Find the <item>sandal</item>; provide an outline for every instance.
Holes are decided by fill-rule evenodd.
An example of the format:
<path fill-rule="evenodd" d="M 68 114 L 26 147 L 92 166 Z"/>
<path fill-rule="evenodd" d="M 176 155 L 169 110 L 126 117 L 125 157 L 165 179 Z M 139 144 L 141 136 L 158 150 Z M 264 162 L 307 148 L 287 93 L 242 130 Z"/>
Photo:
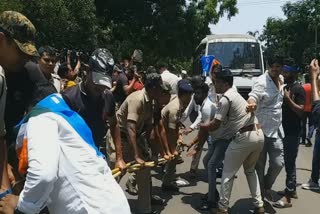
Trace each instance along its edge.
<path fill-rule="evenodd" d="M 276 208 L 291 208 L 292 207 L 292 203 L 288 202 L 285 202 L 281 200 L 276 201 L 278 202 L 273 203 L 273 206 Z"/>
<path fill-rule="evenodd" d="M 5 196 L 9 194 L 13 194 L 12 189 L 11 188 L 1 193 L 0 194 L 0 200 L 5 197 Z"/>

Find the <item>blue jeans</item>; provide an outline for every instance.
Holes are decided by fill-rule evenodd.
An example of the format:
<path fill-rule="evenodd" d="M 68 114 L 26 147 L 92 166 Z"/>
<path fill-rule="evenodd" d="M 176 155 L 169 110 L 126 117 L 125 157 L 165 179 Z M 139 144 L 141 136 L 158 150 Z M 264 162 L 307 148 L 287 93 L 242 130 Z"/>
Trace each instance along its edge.
<path fill-rule="evenodd" d="M 299 136 L 286 136 L 283 141 L 284 147 L 284 158 L 286 174 L 286 190 L 287 192 L 291 192 L 296 191 L 296 159 L 298 154 L 299 144 Z"/>
<path fill-rule="evenodd" d="M 209 147 L 208 156 L 208 162 L 207 166 L 208 172 L 208 180 L 209 186 L 208 197 L 208 201 L 212 207 L 217 207 L 217 206 L 219 199 L 219 192 L 217 191 L 216 184 L 216 170 L 217 168 L 221 163 L 224 159 L 225 153 L 229 145 L 230 141 L 231 140 L 215 140 L 212 145 L 212 146 Z"/>
<path fill-rule="evenodd" d="M 319 184 L 320 159 L 320 132 L 318 129 L 316 132 L 315 143 L 313 152 L 312 169 L 311 177 L 312 181 L 318 184 Z"/>
<path fill-rule="evenodd" d="M 259 178 L 260 186 L 262 194 L 264 193 L 264 190 L 268 190 L 271 189 L 276 179 L 280 173 L 284 165 L 283 143 L 281 138 L 270 138 L 265 136 L 265 140 L 264 147 L 260 155 L 260 157 L 256 165 L 256 170 Z M 266 176 L 265 174 L 265 170 L 267 154 L 269 155 L 269 166 Z"/>

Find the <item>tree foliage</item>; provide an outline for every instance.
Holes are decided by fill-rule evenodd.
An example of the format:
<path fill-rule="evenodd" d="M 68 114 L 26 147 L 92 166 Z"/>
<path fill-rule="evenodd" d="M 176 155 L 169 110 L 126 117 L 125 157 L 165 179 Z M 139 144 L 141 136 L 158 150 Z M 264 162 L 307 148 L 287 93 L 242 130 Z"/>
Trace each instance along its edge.
<path fill-rule="evenodd" d="M 106 47 L 112 50 L 113 54 L 118 58 L 125 56 L 130 56 L 133 50 L 137 48 L 143 50 L 146 63 L 155 63 L 159 61 L 175 62 L 179 61 L 183 64 L 190 61 L 193 52 L 200 41 L 208 34 L 210 34 L 209 23 L 217 23 L 222 15 L 227 15 L 229 18 L 235 15 L 238 11 L 236 7 L 237 0 L 124 0 L 45 0 L 41 1 L 35 0 L 1 0 L 0 7 L 0 11 L 16 8 L 27 16 L 35 25 L 38 31 L 37 41 L 38 45 L 50 44 L 59 49 L 66 47 L 69 48 L 79 48 L 87 50 L 92 50 L 97 47 Z"/>
<path fill-rule="evenodd" d="M 314 57 L 319 50 L 315 45 L 315 33 L 316 27 L 320 21 L 319 15 L 320 9 L 320 1 L 310 0 L 306 0 L 293 3 L 286 3 L 282 8 L 286 17 L 285 19 L 271 18 L 268 19 L 260 39 L 265 42 L 265 52 L 266 56 L 274 54 L 279 54 L 292 57 L 300 65 L 310 62 L 310 58 Z M 318 26 L 318 32 L 320 30 Z"/>

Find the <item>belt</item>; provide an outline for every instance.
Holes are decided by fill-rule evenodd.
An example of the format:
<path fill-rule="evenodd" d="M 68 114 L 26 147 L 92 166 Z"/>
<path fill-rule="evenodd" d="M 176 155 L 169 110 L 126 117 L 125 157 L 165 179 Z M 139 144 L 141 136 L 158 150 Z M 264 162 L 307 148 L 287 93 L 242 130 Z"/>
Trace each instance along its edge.
<path fill-rule="evenodd" d="M 261 126 L 258 124 L 253 124 L 246 126 L 240 129 L 238 133 L 241 134 L 247 132 L 253 131 L 261 129 Z"/>

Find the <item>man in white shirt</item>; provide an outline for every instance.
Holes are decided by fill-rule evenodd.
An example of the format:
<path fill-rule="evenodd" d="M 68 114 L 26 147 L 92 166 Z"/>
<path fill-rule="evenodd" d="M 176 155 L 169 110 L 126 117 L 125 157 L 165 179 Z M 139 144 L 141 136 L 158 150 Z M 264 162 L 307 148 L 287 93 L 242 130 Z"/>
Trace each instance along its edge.
<path fill-rule="evenodd" d="M 282 108 L 284 93 L 284 83 L 283 78 L 281 75 L 283 63 L 283 59 L 277 56 L 268 60 L 270 68 L 269 71 L 259 77 L 254 83 L 252 90 L 249 94 L 248 105 L 248 111 L 252 112 L 256 110 L 256 114 L 262 129 L 265 136 L 265 141 L 264 148 L 257 163 L 256 168 L 259 178 L 260 185 L 263 196 L 272 199 L 271 189 L 276 179 L 284 166 L 284 161 L 283 144 L 282 140 L 284 136 L 282 125 Z M 269 156 L 269 167 L 266 175 L 265 173 L 265 169 L 267 153 Z"/>
<path fill-rule="evenodd" d="M 39 213 L 46 205 L 50 213 L 87 214 L 130 213 L 130 208 L 123 192 L 113 177 L 111 171 L 106 162 L 103 155 L 98 150 L 94 143 L 91 130 L 82 118 L 76 112 L 72 111 L 63 99 L 61 95 L 56 94 L 52 94 L 40 101 L 32 110 L 21 122 L 18 126 L 19 130 L 18 134 L 16 147 L 19 160 L 19 173 L 27 175 L 24 187 L 19 196 L 8 195 L 12 201 L 5 206 L 26 214 L 30 214 Z"/>
<path fill-rule="evenodd" d="M 172 73 L 168 70 L 166 65 L 165 64 L 161 64 L 159 67 L 159 70 L 163 83 L 167 83 L 171 86 L 172 90 L 171 89 L 171 94 L 177 94 L 177 84 L 180 79 L 178 76 Z"/>

